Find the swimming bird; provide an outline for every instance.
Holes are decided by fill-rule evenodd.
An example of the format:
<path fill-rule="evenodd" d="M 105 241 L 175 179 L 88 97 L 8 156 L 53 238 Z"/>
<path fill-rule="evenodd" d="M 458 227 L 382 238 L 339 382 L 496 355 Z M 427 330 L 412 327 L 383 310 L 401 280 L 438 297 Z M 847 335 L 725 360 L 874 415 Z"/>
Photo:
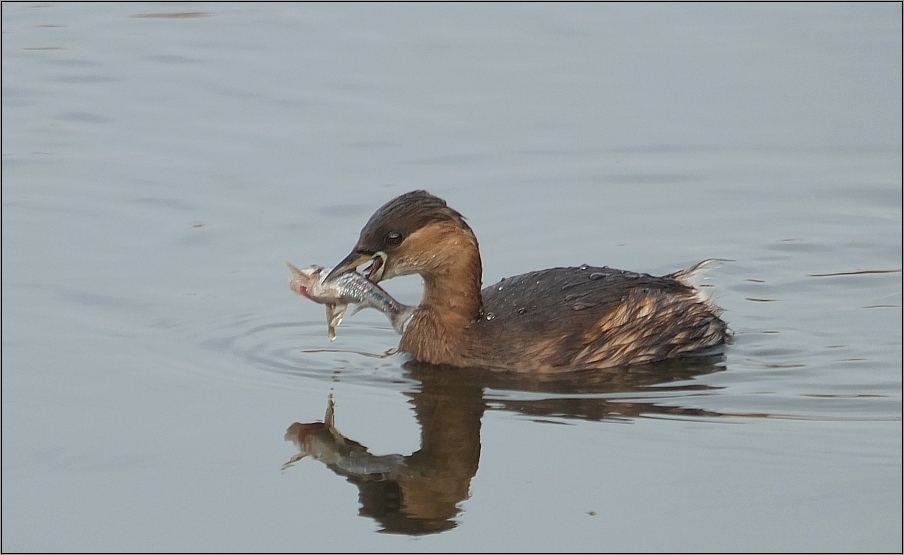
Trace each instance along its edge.
<path fill-rule="evenodd" d="M 731 335 L 726 323 L 720 317 L 722 310 L 691 281 L 707 262 L 663 276 L 586 265 L 546 269 L 506 278 L 482 290 L 482 263 L 477 238 L 463 216 L 440 198 L 420 189 L 397 196 L 378 209 L 364 226 L 351 253 L 334 267 L 327 279 L 371 262 L 365 275 L 374 282 L 410 274 L 420 274 L 424 284 L 423 296 L 400 340 L 399 350 L 422 362 L 455 367 L 478 367 L 501 371 L 542 372 L 626 366 L 708 353 L 729 341 Z"/>

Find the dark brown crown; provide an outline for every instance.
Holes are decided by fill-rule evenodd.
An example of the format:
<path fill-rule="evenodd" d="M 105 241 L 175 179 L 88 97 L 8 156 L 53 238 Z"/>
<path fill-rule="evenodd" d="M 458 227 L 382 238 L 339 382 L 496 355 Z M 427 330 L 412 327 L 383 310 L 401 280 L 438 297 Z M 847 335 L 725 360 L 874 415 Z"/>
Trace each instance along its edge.
<path fill-rule="evenodd" d="M 374 213 L 362 230 L 358 243 L 358 251 L 375 252 L 386 248 L 385 239 L 392 232 L 400 234 L 403 239 L 430 223 L 446 221 L 452 221 L 469 231 L 471 230 L 460 213 L 448 207 L 445 201 L 423 190 L 416 190 L 401 195 L 389 201 Z"/>

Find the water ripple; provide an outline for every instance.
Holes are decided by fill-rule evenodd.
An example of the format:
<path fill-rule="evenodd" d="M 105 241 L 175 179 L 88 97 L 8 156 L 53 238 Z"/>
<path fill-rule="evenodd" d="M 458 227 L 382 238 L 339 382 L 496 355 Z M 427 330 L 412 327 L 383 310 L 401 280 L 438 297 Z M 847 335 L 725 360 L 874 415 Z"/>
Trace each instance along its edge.
<path fill-rule="evenodd" d="M 339 381 L 381 386 L 413 383 L 404 377 L 400 365 L 404 357 L 396 355 L 394 347 L 380 351 L 378 345 L 395 345 L 398 339 L 390 337 L 388 342 L 383 330 L 368 330 L 354 327 L 340 328 L 339 344 L 327 342 L 325 322 L 285 322 L 261 323 L 247 322 L 234 334 L 219 340 L 210 340 L 210 344 L 234 354 L 254 368 L 267 372 L 322 381 Z M 365 346 L 355 349 L 350 345 Z"/>

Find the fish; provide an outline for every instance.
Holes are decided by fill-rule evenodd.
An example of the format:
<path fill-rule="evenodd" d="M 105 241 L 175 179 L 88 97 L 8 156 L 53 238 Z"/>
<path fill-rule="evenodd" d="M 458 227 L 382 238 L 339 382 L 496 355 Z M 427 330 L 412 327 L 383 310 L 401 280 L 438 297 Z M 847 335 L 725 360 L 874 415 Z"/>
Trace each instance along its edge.
<path fill-rule="evenodd" d="M 342 320 L 350 303 L 357 305 L 352 315 L 365 308 L 374 308 L 384 313 L 389 319 L 395 332 L 403 334 L 405 323 L 418 307 L 403 304 L 397 301 L 388 293 L 378 285 L 357 272 L 349 272 L 341 274 L 327 281 L 326 278 L 332 269 L 314 265 L 301 269 L 285 261 L 292 274 L 288 284 L 292 291 L 313 301 L 326 306 L 329 341 L 334 341 L 336 336 L 336 328 Z"/>
<path fill-rule="evenodd" d="M 298 446 L 299 452 L 291 457 L 282 467 L 283 471 L 308 456 L 324 463 L 335 472 L 343 476 L 364 478 L 369 480 L 384 479 L 404 473 L 407 469 L 404 455 L 395 454 L 378 456 L 371 454 L 365 445 L 344 436 L 335 426 L 335 403 L 332 395 L 329 395 L 326 413 L 323 422 L 302 423 L 296 422 L 289 426 L 284 437 Z"/>

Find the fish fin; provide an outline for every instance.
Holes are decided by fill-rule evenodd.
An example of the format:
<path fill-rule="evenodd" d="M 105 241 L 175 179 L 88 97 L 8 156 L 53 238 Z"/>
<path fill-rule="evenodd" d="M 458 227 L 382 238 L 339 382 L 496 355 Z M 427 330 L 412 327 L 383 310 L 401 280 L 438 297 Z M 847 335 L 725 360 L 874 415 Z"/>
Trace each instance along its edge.
<path fill-rule="evenodd" d="M 343 319 L 347 309 L 348 305 L 342 304 L 344 305 L 328 305 L 332 308 L 331 325 L 335 327 L 339 325 Z"/>
<path fill-rule="evenodd" d="M 364 303 L 360 303 L 362 304 L 356 304 L 354 309 L 350 315 L 351 316 L 353 316 L 365 308 L 367 308 L 370 306 Z"/>
<path fill-rule="evenodd" d="M 310 454 L 305 452 L 301 452 L 292 456 L 281 468 L 282 471 L 286 470 Z"/>
<path fill-rule="evenodd" d="M 328 336 L 330 341 L 334 341 L 336 337 L 336 328 L 342 321 L 348 305 L 338 305 L 326 304 L 326 311 L 328 327 Z"/>
<path fill-rule="evenodd" d="M 328 398 L 328 403 L 324 418 L 324 423 L 334 440 L 339 445 L 345 445 L 345 438 L 335 427 L 335 403 L 333 395 L 331 393 Z"/>
<path fill-rule="evenodd" d="M 284 261 L 285 265 L 289 268 L 293 275 L 297 277 L 307 277 L 301 270 L 289 262 L 288 261 Z"/>
<path fill-rule="evenodd" d="M 328 427 L 332 428 L 334 425 L 335 402 L 332 392 L 328 397 L 328 401 L 327 406 L 324 417 L 324 424 Z"/>

